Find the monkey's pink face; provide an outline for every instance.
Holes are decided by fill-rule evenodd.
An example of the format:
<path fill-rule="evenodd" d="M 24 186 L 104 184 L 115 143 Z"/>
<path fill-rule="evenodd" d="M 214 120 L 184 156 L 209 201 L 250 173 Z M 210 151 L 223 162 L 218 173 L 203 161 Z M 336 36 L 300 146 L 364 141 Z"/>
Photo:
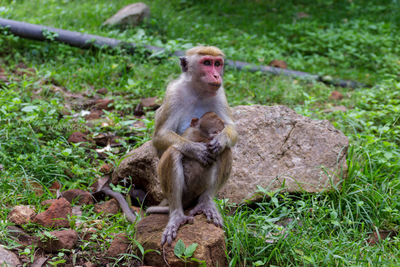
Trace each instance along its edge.
<path fill-rule="evenodd" d="M 218 56 L 202 56 L 199 61 L 200 78 L 203 83 L 207 84 L 210 89 L 217 91 L 220 87 L 222 83 L 223 68 L 224 62 L 223 58 Z"/>

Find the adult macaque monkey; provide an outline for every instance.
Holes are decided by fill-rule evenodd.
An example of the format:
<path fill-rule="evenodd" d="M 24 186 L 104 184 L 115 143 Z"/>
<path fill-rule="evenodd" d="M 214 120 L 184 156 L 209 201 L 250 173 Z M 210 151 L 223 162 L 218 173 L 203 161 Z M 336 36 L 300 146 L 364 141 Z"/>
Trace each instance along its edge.
<path fill-rule="evenodd" d="M 208 220 L 221 227 L 224 223 L 213 201 L 213 197 L 226 181 L 230 174 L 232 157 L 224 157 L 223 150 L 233 147 L 237 140 L 237 133 L 234 127 L 231 113 L 222 84 L 224 60 L 224 55 L 220 49 L 210 46 L 199 46 L 188 50 L 185 56 L 180 58 L 182 73 L 178 79 L 171 82 L 167 88 L 163 104 L 157 111 L 155 119 L 155 130 L 153 140 L 153 144 L 157 151 L 159 158 L 172 145 L 181 155 L 175 159 L 172 164 L 159 171 L 160 179 L 165 182 L 164 194 L 168 202 L 169 210 L 169 220 L 162 236 L 161 244 L 167 243 L 171 244 L 177 233 L 178 228 L 182 225 L 193 220 L 195 214 L 204 213 Z M 190 126 L 192 118 L 199 118 L 207 112 L 214 112 L 221 118 L 225 125 L 224 129 L 211 140 L 208 144 L 191 141 L 180 135 Z M 200 189 L 197 183 L 191 184 L 185 183 L 184 172 L 182 161 L 182 156 L 196 160 L 204 166 L 213 166 L 212 171 L 204 173 L 202 180 L 205 186 Z M 183 199 L 187 192 L 195 192 L 199 195 L 195 207 L 190 211 L 189 216 L 185 216 L 183 203 L 187 201 Z"/>

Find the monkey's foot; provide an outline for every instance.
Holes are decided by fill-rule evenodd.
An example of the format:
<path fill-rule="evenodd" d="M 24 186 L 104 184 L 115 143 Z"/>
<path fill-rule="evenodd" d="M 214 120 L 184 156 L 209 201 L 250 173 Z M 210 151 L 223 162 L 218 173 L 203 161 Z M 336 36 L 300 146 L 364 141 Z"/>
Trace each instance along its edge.
<path fill-rule="evenodd" d="M 172 242 L 176 237 L 179 227 L 187 223 L 193 223 L 193 216 L 177 215 L 176 216 L 170 217 L 169 221 L 163 233 L 161 241 L 161 246 L 162 246 L 167 242 L 170 246 Z"/>
<path fill-rule="evenodd" d="M 206 215 L 207 219 L 208 222 L 212 222 L 215 225 L 222 228 L 223 226 L 223 220 L 215 205 L 215 204 L 212 200 L 210 201 L 198 203 L 190 212 L 191 217 L 192 216 L 202 213 Z"/>

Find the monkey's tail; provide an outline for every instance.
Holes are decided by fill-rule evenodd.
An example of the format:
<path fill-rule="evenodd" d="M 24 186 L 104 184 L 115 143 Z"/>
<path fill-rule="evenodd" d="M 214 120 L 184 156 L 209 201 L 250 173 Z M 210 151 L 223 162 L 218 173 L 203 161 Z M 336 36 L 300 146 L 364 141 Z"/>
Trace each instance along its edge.
<path fill-rule="evenodd" d="M 153 206 L 149 207 L 146 211 L 147 214 L 168 214 L 169 212 L 169 207 L 167 206 Z"/>

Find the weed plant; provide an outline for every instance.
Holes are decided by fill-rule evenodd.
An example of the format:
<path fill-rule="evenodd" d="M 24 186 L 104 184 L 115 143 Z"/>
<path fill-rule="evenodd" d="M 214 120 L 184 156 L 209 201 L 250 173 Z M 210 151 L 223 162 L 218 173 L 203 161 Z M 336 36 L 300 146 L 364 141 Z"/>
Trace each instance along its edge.
<path fill-rule="evenodd" d="M 400 219 L 400 14 L 400 3 L 396 1 L 189 1 L 145 1 L 151 7 L 152 17 L 140 26 L 124 30 L 102 27 L 102 22 L 131 0 L 54 1 L 50 0 L 26 1 L 0 1 L 0 17 L 110 37 L 139 44 L 150 44 L 165 48 L 169 51 L 182 50 L 197 44 L 213 44 L 223 49 L 228 58 L 266 65 L 273 59 L 284 59 L 291 69 L 363 82 L 371 86 L 355 90 L 331 87 L 320 83 L 273 76 L 263 73 L 240 72 L 227 68 L 224 81 L 229 102 L 232 106 L 244 104 L 287 105 L 299 113 L 315 119 L 326 119 L 349 137 L 348 174 L 341 184 L 330 192 L 289 194 L 282 191 L 270 192 L 260 189 L 265 195 L 265 201 L 248 206 L 232 207 L 223 200 L 218 201 L 223 210 L 230 266 L 261 266 L 268 265 L 291 266 L 400 266 L 400 244 L 398 235 Z M 33 205 L 42 210 L 41 201 L 54 197 L 49 190 L 38 196 L 34 186 L 38 183 L 47 188 L 56 180 L 61 182 L 63 190 L 75 188 L 85 189 L 100 175 L 98 169 L 105 161 L 117 166 L 123 153 L 109 153 L 107 159 L 100 158 L 84 146 L 70 144 L 66 139 L 74 131 L 85 131 L 92 135 L 102 132 L 113 132 L 122 136 L 132 130 L 136 133 L 121 143 L 125 153 L 151 138 L 154 113 L 148 112 L 143 120 L 145 128 L 131 130 L 128 125 L 137 120 L 133 115 L 136 104 L 144 97 L 163 97 L 166 84 L 177 76 L 180 70 L 176 58 L 164 53 L 149 56 L 140 49 L 133 56 L 125 51 L 110 51 L 106 49 L 82 50 L 58 43 L 30 41 L 11 35 L 7 29 L 1 29 L 0 40 L 0 79 L 0 237 L 0 243 L 12 248 L 17 246 L 8 233 L 7 214 L 14 205 Z M 53 86 L 73 92 L 91 95 L 100 88 L 107 88 L 117 110 L 106 113 L 108 127 L 98 123 L 88 128 L 84 119 L 65 112 L 65 98 Z M 99 231 L 88 242 L 81 242 L 80 256 L 94 262 L 98 261 L 92 245 L 104 252 L 111 241 L 112 232 L 126 232 L 134 238 L 134 228 L 120 214 L 105 218 Z M 83 210 L 83 219 L 93 224 L 99 219 L 91 205 Z M 117 264 L 127 263 L 129 259 L 141 259 L 142 255 L 132 253 L 123 256 Z M 345 95 L 343 100 L 333 100 L 328 97 L 334 89 Z M 371 236 L 380 236 L 384 230 L 394 234 L 372 243 Z M 17 71 L 21 63 L 35 70 L 34 74 Z M 20 255 L 34 256 L 35 249 L 21 251 Z M 29 225 L 27 231 L 40 232 L 39 226 Z M 334 111 L 337 106 L 346 106 L 346 111 Z M 62 255 L 53 262 L 62 261 Z"/>

